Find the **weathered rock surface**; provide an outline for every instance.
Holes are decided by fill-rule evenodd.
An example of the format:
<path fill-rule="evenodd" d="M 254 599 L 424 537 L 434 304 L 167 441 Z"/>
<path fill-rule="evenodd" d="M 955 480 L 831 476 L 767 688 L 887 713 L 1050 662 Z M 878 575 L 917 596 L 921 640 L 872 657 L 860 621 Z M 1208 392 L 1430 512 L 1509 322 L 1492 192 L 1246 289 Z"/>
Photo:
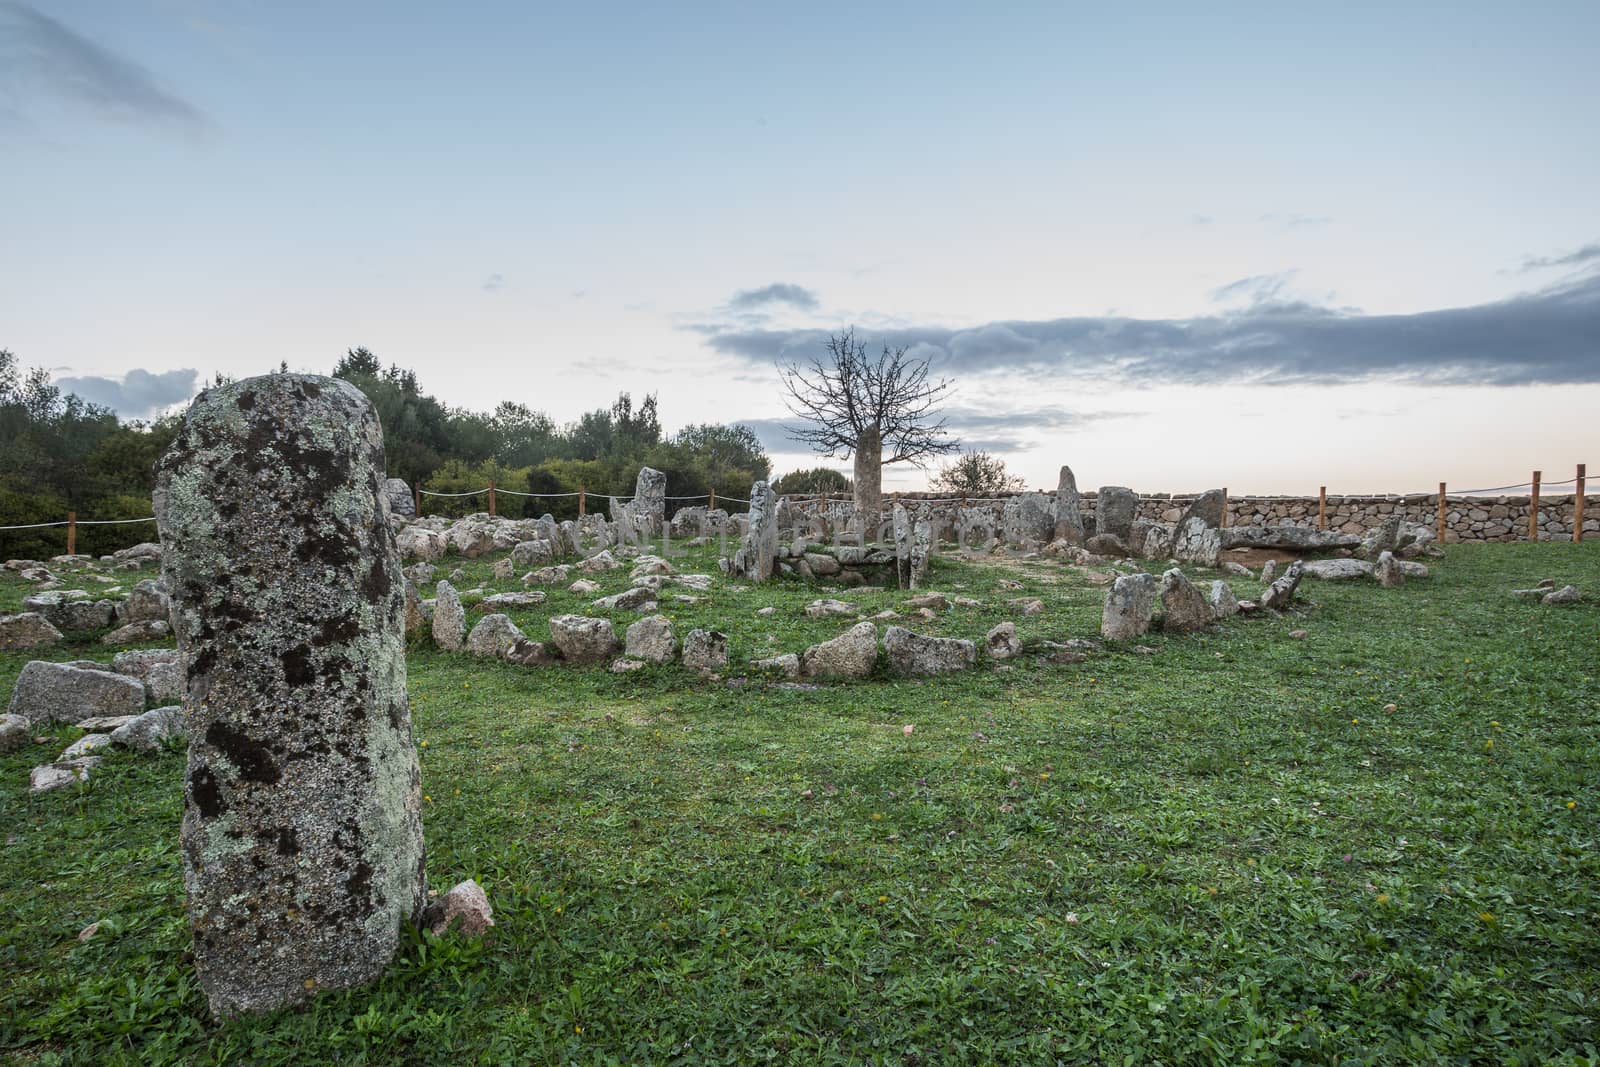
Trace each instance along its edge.
<path fill-rule="evenodd" d="M 55 762 L 60 763 L 69 762 L 108 748 L 112 744 L 110 735 L 103 733 L 90 733 L 76 740 L 65 749 Z"/>
<path fill-rule="evenodd" d="M 141 714 L 145 706 L 145 687 L 139 680 L 102 669 L 87 669 L 60 663 L 33 661 L 25 665 L 13 686 L 8 712 L 22 716 L 36 727 L 57 723 L 75 723 L 92 717 Z"/>
<path fill-rule="evenodd" d="M 1177 521 L 1177 527 L 1181 530 L 1190 519 L 1198 519 L 1206 529 L 1217 529 L 1222 526 L 1223 512 L 1225 505 L 1225 491 L 1220 489 L 1213 489 L 1205 492 L 1195 499 Z"/>
<path fill-rule="evenodd" d="M 475 606 L 475 610 L 489 612 L 523 609 L 528 609 L 543 604 L 547 598 L 545 593 L 538 591 L 510 592 L 492 594 Z"/>
<path fill-rule="evenodd" d="M 884 631 L 883 646 L 891 670 L 900 675 L 933 675 L 970 669 L 977 664 L 977 651 L 974 642 L 969 640 L 919 635 L 904 627 L 890 626 Z"/>
<path fill-rule="evenodd" d="M 25 612 L 36 612 L 45 617 L 51 624 L 64 633 L 80 633 L 109 627 L 116 618 L 116 604 L 108 599 L 94 600 L 82 595 L 74 596 L 69 594 L 82 592 L 54 590 L 24 597 L 23 606 Z"/>
<path fill-rule="evenodd" d="M 639 620 L 628 627 L 625 633 L 624 653 L 629 657 L 655 664 L 669 664 L 677 657 L 678 643 L 671 622 L 666 616 L 657 614 Z"/>
<path fill-rule="evenodd" d="M 1015 624 L 1010 622 L 1002 622 L 993 627 L 985 636 L 985 650 L 990 659 L 999 661 L 1013 658 L 1023 653 L 1023 644 L 1016 632 Z"/>
<path fill-rule="evenodd" d="M 443 532 L 412 524 L 403 529 L 396 537 L 397 548 L 403 559 L 413 559 L 428 562 L 436 562 L 443 557 L 449 545 L 448 539 Z"/>
<path fill-rule="evenodd" d="M 1581 594 L 1577 587 L 1569 584 L 1557 590 L 1550 591 L 1540 599 L 1541 604 L 1552 605 L 1575 603 L 1581 600 Z"/>
<path fill-rule="evenodd" d="M 118 610 L 119 620 L 124 624 L 152 621 L 171 622 L 171 600 L 166 587 L 159 581 L 147 578 L 137 584 Z"/>
<path fill-rule="evenodd" d="M 609 610 L 632 610 L 636 611 L 653 609 L 657 601 L 655 591 L 646 586 L 635 586 L 616 594 L 592 602 L 593 607 Z"/>
<path fill-rule="evenodd" d="M 52 763 L 33 768 L 30 774 L 30 793 L 37 794 L 87 781 L 93 769 L 101 763 L 100 757 L 90 756 L 69 761 Z"/>
<path fill-rule="evenodd" d="M 456 590 L 449 580 L 441 580 L 437 583 L 431 625 L 433 638 L 439 648 L 450 651 L 462 651 L 466 632 L 466 615 Z"/>
<path fill-rule="evenodd" d="M 852 617 L 859 613 L 859 608 L 853 604 L 829 598 L 825 598 L 811 602 L 804 610 L 806 615 L 811 618 Z"/>
<path fill-rule="evenodd" d="M 404 518 L 413 518 L 416 514 L 415 498 L 410 487 L 402 478 L 386 478 L 383 484 L 383 494 L 388 504 L 391 514 Z"/>
<path fill-rule="evenodd" d="M 1379 585 L 1388 588 L 1395 588 L 1404 584 L 1405 576 L 1401 570 L 1399 564 L 1392 551 L 1384 550 L 1378 554 L 1372 573 Z"/>
<path fill-rule="evenodd" d="M 1207 526 L 1203 517 L 1192 516 L 1180 521 L 1171 549 L 1173 557 L 1181 561 L 1196 563 L 1206 566 L 1216 566 L 1221 547 L 1220 530 L 1213 526 Z"/>
<path fill-rule="evenodd" d="M 110 646 L 119 646 L 159 641 L 168 638 L 172 632 L 169 622 L 163 619 L 148 619 L 129 623 L 112 631 L 101 638 L 101 643 Z"/>
<path fill-rule="evenodd" d="M 1150 629 L 1157 591 L 1157 580 L 1153 575 L 1142 573 L 1117 577 L 1104 604 L 1102 619 L 1102 635 L 1109 640 L 1129 640 L 1143 635 Z"/>
<path fill-rule="evenodd" d="M 1221 548 L 1259 548 L 1292 551 L 1324 551 L 1342 548 L 1357 548 L 1362 541 L 1358 536 L 1337 531 L 1287 526 L 1236 526 L 1220 530 Z"/>
<path fill-rule="evenodd" d="M 383 433 L 371 405 L 355 386 L 327 377 L 276 373 L 205 390 L 190 407 L 172 446 L 160 462 L 154 501 L 164 547 L 164 577 L 173 597 L 179 651 L 190 672 L 184 714 L 189 741 L 181 838 L 195 968 L 214 1014 L 272 1011 L 330 989 L 362 985 L 381 974 L 425 900 L 420 778 L 406 689 L 403 577 L 382 494 Z"/>
<path fill-rule="evenodd" d="M 1178 633 L 1194 633 L 1210 627 L 1216 621 L 1216 612 L 1201 590 L 1177 568 L 1165 572 L 1161 578 L 1160 593 L 1163 614 L 1162 627 L 1165 632 Z"/>
<path fill-rule="evenodd" d="M 635 492 L 632 504 L 634 512 L 646 521 L 649 533 L 653 536 L 661 534 L 665 528 L 667 478 L 664 473 L 649 467 L 641 467 L 636 478 Z"/>
<path fill-rule="evenodd" d="M 523 638 L 515 641 L 503 656 L 506 662 L 528 666 L 547 666 L 561 662 L 561 655 L 552 645 Z"/>
<path fill-rule="evenodd" d="M 1096 533 L 1088 538 L 1085 545 L 1086 550 L 1093 555 L 1114 558 L 1125 558 L 1133 554 L 1127 541 L 1123 538 L 1113 534 L 1105 533 Z"/>
<path fill-rule="evenodd" d="M 579 664 L 591 664 L 607 661 L 622 648 L 608 619 L 588 617 L 572 614 L 554 616 L 549 622 L 553 642 L 564 660 Z"/>
<path fill-rule="evenodd" d="M 1069 466 L 1063 465 L 1060 469 L 1055 503 L 1056 519 L 1052 540 L 1066 542 L 1072 546 L 1083 546 L 1085 539 L 1085 531 L 1081 505 L 1081 499 L 1073 472 Z"/>
<path fill-rule="evenodd" d="M 529 573 L 521 579 L 523 585 L 549 585 L 565 583 L 569 579 L 572 569 L 571 565 L 563 564 L 540 568 Z"/>
<path fill-rule="evenodd" d="M 862 678 L 870 674 L 876 662 L 878 650 L 876 626 L 872 622 L 863 621 L 837 637 L 807 648 L 801 656 L 801 675 L 810 678 Z"/>
<path fill-rule="evenodd" d="M 62 632 L 37 612 L 25 612 L 0 616 L 0 650 L 20 650 L 47 647 L 60 643 L 64 638 Z"/>
<path fill-rule="evenodd" d="M 801 666 L 800 657 L 795 654 L 791 653 L 767 658 L 752 660 L 750 665 L 757 670 L 778 674 L 786 678 L 792 679 L 800 677 Z"/>
<path fill-rule="evenodd" d="M 542 539 L 519 542 L 514 548 L 510 560 L 519 566 L 533 566 L 546 563 L 555 557 L 551 542 Z"/>
<path fill-rule="evenodd" d="M 34 725 L 23 715 L 8 712 L 0 715 L 0 752 L 12 751 L 25 746 L 30 742 Z"/>
<path fill-rule="evenodd" d="M 144 684 L 148 700 L 164 704 L 182 700 L 186 681 L 185 672 L 176 649 L 145 649 L 119 652 L 112 658 L 111 671 L 137 679 Z"/>
<path fill-rule="evenodd" d="M 776 570 L 779 533 L 777 517 L 777 499 L 768 481 L 757 481 L 752 485 L 746 532 L 730 563 L 730 573 L 758 582 L 770 579 Z"/>
<path fill-rule="evenodd" d="M 1364 560 L 1349 558 L 1344 559 L 1325 559 L 1305 562 L 1302 572 L 1305 577 L 1326 581 L 1350 580 L 1368 577 L 1373 574 L 1373 564 Z"/>
<path fill-rule="evenodd" d="M 683 640 L 682 661 L 686 668 L 703 672 L 720 671 L 726 667 L 729 659 L 727 635 L 719 631 L 697 628 L 688 632 Z"/>

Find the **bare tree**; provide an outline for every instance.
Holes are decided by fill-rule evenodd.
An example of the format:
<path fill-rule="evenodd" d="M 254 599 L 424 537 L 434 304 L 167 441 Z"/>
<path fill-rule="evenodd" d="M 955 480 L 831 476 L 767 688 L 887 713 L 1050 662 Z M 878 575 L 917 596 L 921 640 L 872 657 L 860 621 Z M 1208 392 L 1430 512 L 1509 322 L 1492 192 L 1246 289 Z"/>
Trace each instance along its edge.
<path fill-rule="evenodd" d="M 856 338 L 853 329 L 829 336 L 824 355 L 811 358 L 805 365 L 779 364 L 790 412 L 810 424 L 791 433 L 792 439 L 803 442 L 821 455 L 845 459 L 855 457 L 854 497 L 856 508 L 869 528 L 876 525 L 881 506 L 881 467 L 888 463 L 909 462 L 922 466 L 925 459 L 957 450 L 960 443 L 950 437 L 937 407 L 953 385 L 948 380 L 931 378 L 929 361 L 907 357 L 907 347 L 891 349 L 886 345 L 875 359 Z"/>

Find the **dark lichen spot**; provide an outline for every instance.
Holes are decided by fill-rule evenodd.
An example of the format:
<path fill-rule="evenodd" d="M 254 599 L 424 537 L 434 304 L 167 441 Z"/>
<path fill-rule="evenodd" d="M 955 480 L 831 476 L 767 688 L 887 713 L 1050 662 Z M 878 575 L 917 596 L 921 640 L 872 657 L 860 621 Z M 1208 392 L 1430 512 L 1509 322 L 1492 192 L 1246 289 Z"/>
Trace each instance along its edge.
<path fill-rule="evenodd" d="M 316 678 L 310 662 L 310 648 L 302 643 L 282 654 L 281 659 L 286 684 L 292 687 L 310 685 Z"/>
<path fill-rule="evenodd" d="M 297 830 L 293 827 L 281 827 L 276 832 L 276 850 L 281 855 L 294 855 L 300 852 L 297 840 Z"/>
<path fill-rule="evenodd" d="M 389 594 L 391 587 L 391 580 L 388 570 L 386 557 L 380 552 L 375 554 L 371 567 L 362 584 L 363 592 L 370 603 L 379 604 Z"/>
<path fill-rule="evenodd" d="M 246 390 L 241 392 L 236 401 L 239 410 L 248 411 L 255 407 L 256 395 L 253 390 Z"/>
<path fill-rule="evenodd" d="M 346 882 L 346 890 L 353 904 L 358 906 L 363 912 L 369 912 L 372 908 L 371 888 L 372 866 L 364 861 L 358 861 Z"/>
<path fill-rule="evenodd" d="M 223 723 L 214 723 L 206 730 L 205 740 L 222 752 L 233 765 L 239 769 L 240 777 L 248 781 L 271 784 L 278 781 L 281 774 L 273 755 L 264 744 Z"/>
<path fill-rule="evenodd" d="M 213 819 L 221 815 L 225 808 L 218 783 L 208 767 L 200 766 L 189 775 L 190 797 L 203 818 Z"/>
<path fill-rule="evenodd" d="M 405 707 L 403 703 L 397 701 L 390 704 L 388 710 L 388 719 L 391 729 L 398 731 L 401 729 L 405 716 Z"/>
<path fill-rule="evenodd" d="M 313 642 L 320 647 L 354 640 L 360 633 L 360 625 L 358 620 L 348 615 L 341 618 L 325 619 L 321 625 L 319 635 Z"/>

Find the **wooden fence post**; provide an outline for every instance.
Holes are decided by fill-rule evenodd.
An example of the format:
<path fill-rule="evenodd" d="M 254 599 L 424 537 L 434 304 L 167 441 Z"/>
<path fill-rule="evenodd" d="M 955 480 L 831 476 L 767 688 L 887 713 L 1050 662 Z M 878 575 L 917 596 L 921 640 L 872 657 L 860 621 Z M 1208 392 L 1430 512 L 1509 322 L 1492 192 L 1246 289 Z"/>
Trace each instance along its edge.
<path fill-rule="evenodd" d="M 580 519 L 586 515 L 586 491 L 584 486 L 580 485 L 580 489 L 578 495 L 578 514 Z"/>
<path fill-rule="evenodd" d="M 67 519 L 66 536 L 67 540 L 66 551 L 66 555 L 73 555 L 76 551 L 76 515 L 75 511 L 69 511 Z"/>
<path fill-rule="evenodd" d="M 496 506 L 495 483 L 493 478 L 490 477 L 488 487 L 488 513 L 493 518 L 496 514 Z"/>
<path fill-rule="evenodd" d="M 710 489 L 708 511 L 712 511 L 716 509 L 716 496 L 714 486 Z"/>
<path fill-rule="evenodd" d="M 1320 487 L 1319 494 L 1318 517 L 1318 530 L 1326 530 L 1326 485 Z"/>
<path fill-rule="evenodd" d="M 1446 516 L 1446 482 L 1439 482 L 1437 521 L 1437 542 L 1441 546 L 1445 543 L 1446 525 L 1447 521 Z"/>
<path fill-rule="evenodd" d="M 1220 523 L 1220 528 L 1227 528 L 1229 524 L 1229 491 L 1227 487 L 1223 487 L 1222 492 L 1222 505 Z"/>
<path fill-rule="evenodd" d="M 1581 543 L 1583 539 L 1583 529 L 1586 486 L 1586 464 L 1579 463 L 1577 467 L 1573 516 L 1573 543 Z"/>
<path fill-rule="evenodd" d="M 414 513 L 416 517 L 421 518 L 423 513 L 422 494 L 420 488 L 414 488 Z"/>
<path fill-rule="evenodd" d="M 1539 539 L 1538 517 L 1542 471 L 1534 470 L 1532 474 L 1529 508 L 1528 539 L 1536 543 Z"/>

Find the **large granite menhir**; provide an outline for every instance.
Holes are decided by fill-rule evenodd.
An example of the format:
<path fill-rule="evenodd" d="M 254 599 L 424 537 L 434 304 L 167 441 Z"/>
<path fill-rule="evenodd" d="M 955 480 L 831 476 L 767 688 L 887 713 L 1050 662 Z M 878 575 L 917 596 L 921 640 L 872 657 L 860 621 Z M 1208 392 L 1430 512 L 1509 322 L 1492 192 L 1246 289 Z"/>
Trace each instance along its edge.
<path fill-rule="evenodd" d="M 353 385 L 317 375 L 273 374 L 207 390 L 195 400 L 173 445 L 159 464 L 155 501 L 181 656 L 188 665 L 184 715 L 189 742 L 181 839 L 195 966 L 212 1011 L 220 1016 L 269 1011 L 332 989 L 361 985 L 379 976 L 393 957 L 403 925 L 419 914 L 425 899 L 419 767 L 411 735 L 404 657 L 404 579 L 388 521 L 382 433 L 371 405 Z"/>

